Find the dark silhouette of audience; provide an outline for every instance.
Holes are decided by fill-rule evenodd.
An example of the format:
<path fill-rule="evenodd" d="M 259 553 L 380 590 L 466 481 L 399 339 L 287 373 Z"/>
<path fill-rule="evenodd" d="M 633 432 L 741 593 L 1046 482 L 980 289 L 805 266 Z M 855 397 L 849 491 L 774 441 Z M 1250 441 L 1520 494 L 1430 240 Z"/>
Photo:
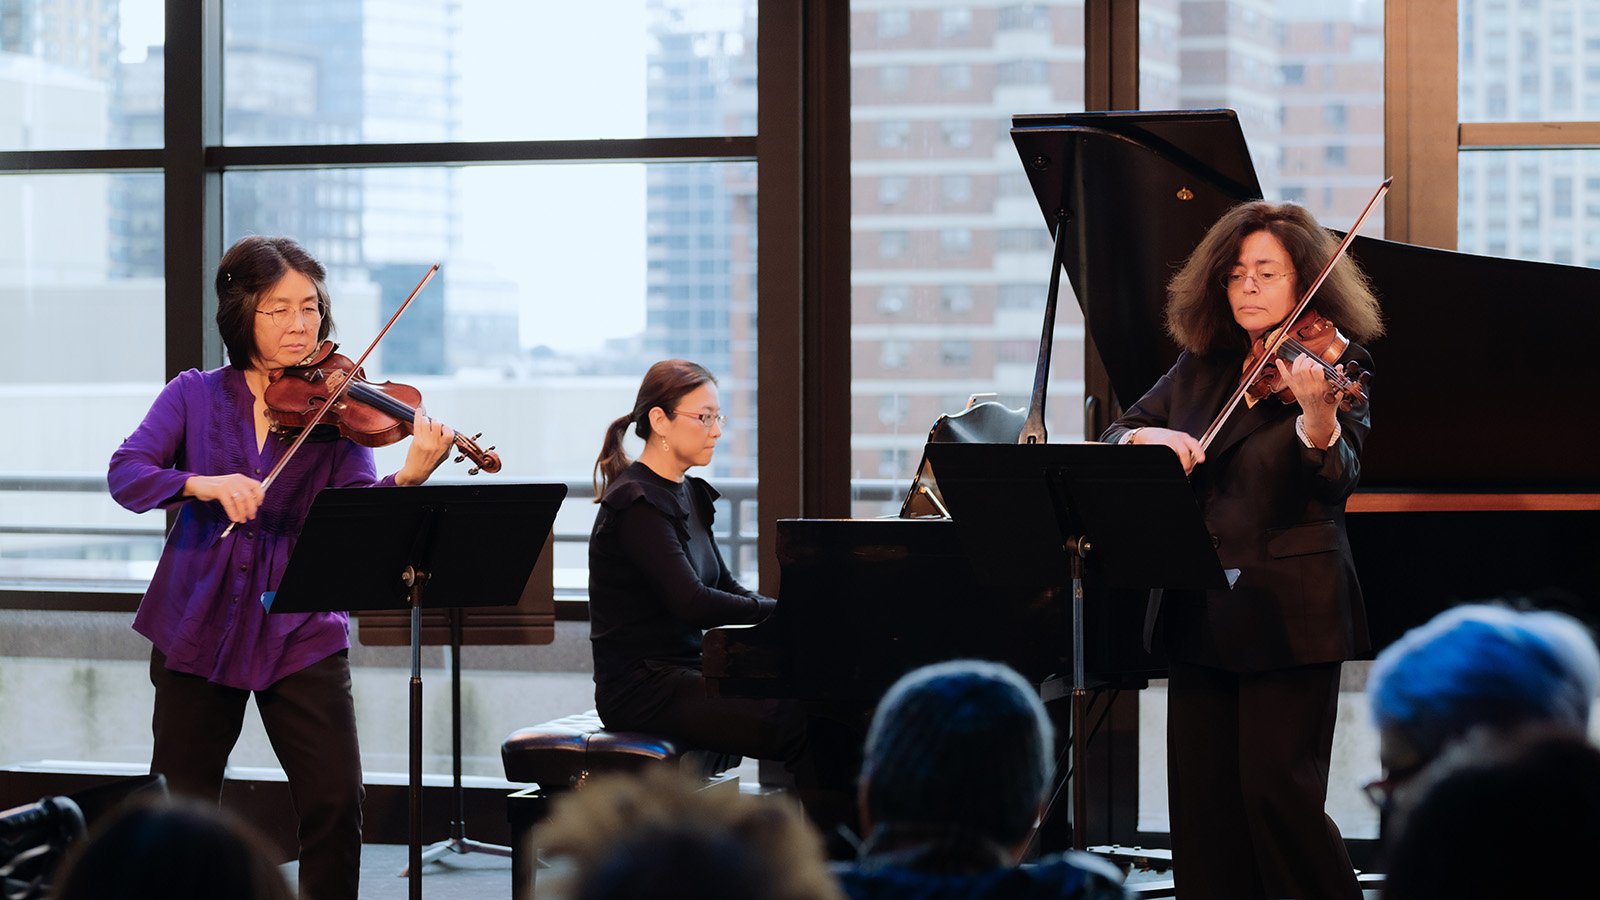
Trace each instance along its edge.
<path fill-rule="evenodd" d="M 291 900 L 295 898 L 266 841 L 242 820 L 211 805 L 179 801 L 132 801 L 92 829 L 87 839 L 67 856 L 53 898 L 60 900 Z"/>
<path fill-rule="evenodd" d="M 858 862 L 838 871 L 843 890 L 856 900 L 970 898 L 1064 898 L 1082 900 L 1125 897 L 1119 871 L 1101 858 L 1075 852 L 1019 866 L 1039 817 L 1051 782 L 1053 730 L 1037 694 L 1017 673 L 1000 664 L 957 660 L 923 668 L 902 677 L 881 700 L 869 732 L 859 787 L 865 842 Z"/>
<path fill-rule="evenodd" d="M 540 896 L 581 900 L 843 900 L 824 858 L 822 841 L 797 805 L 785 797 L 751 797 L 721 786 L 706 790 L 663 767 L 641 777 L 613 776 L 597 780 L 561 798 L 533 838 L 543 855 L 557 862 L 551 872 L 540 878 Z"/>
<path fill-rule="evenodd" d="M 1378 655 L 1369 675 L 1367 693 L 1372 717 L 1379 731 L 1383 779 L 1368 785 L 1368 793 L 1383 813 L 1385 834 L 1392 811 L 1403 801 L 1410 782 L 1454 743 L 1479 730 L 1503 733 L 1538 723 L 1586 734 L 1594 695 L 1600 687 L 1600 654 L 1589 631 L 1570 615 L 1549 611 L 1520 611 L 1498 604 L 1468 604 L 1448 610 L 1408 632 Z"/>
<path fill-rule="evenodd" d="M 1590 854 L 1600 845 L 1600 750 L 1569 728 L 1537 726 L 1508 734 L 1483 730 L 1453 745 L 1414 782 L 1406 798 L 1394 812 L 1384 900 L 1472 900 L 1594 896 L 1595 881 Z"/>

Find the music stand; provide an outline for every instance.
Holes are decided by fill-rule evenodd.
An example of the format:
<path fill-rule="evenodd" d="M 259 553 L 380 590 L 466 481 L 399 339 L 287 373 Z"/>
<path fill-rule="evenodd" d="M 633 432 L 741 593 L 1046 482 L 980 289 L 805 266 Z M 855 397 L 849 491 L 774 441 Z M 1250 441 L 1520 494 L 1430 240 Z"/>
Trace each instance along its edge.
<path fill-rule="evenodd" d="M 1238 576 L 1237 570 L 1223 570 L 1186 476 L 1171 449 L 1157 445 L 1064 444 L 987 444 L 929 443 L 925 450 L 939 477 L 942 493 L 979 579 L 1041 587 L 1058 584 L 1064 566 L 1071 571 L 1072 743 L 1073 846 L 1083 850 L 1086 795 L 1081 782 L 1086 744 L 1083 722 L 1088 683 L 1085 661 L 1083 576 L 1085 560 L 1091 562 L 1109 587 L 1149 589 L 1227 589 Z"/>
<path fill-rule="evenodd" d="M 409 897 L 421 900 L 421 821 L 422 741 L 421 609 L 512 605 L 518 601 L 543 548 L 566 490 L 565 484 L 498 484 L 494 485 L 433 485 L 413 487 L 326 489 L 316 495 L 293 555 L 268 608 L 271 613 L 330 611 L 329 603 L 341 610 L 411 609 L 411 649 L 409 763 Z"/>

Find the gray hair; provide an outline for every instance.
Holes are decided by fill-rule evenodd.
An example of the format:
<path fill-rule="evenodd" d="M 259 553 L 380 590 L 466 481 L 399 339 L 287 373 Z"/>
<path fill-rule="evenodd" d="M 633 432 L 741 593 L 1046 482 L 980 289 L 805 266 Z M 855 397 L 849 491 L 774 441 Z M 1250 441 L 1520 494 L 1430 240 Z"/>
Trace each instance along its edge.
<path fill-rule="evenodd" d="M 1397 731 L 1425 760 L 1433 758 L 1450 742 L 1478 726 L 1505 728 L 1543 722 L 1568 726 L 1580 732 L 1587 729 L 1593 699 L 1600 686 L 1600 654 L 1589 631 L 1573 617 L 1554 611 L 1523 612 L 1496 604 L 1469 604 L 1450 609 L 1408 632 L 1378 655 L 1369 675 L 1367 694 L 1373 721 L 1380 729 Z"/>
<path fill-rule="evenodd" d="M 961 660 L 924 667 L 904 676 L 890 688 L 880 703 L 868 733 L 861 775 L 869 817 L 880 825 L 968 830 L 1006 846 L 1027 837 L 1052 775 L 1053 728 L 1034 689 L 1013 670 L 997 663 Z"/>

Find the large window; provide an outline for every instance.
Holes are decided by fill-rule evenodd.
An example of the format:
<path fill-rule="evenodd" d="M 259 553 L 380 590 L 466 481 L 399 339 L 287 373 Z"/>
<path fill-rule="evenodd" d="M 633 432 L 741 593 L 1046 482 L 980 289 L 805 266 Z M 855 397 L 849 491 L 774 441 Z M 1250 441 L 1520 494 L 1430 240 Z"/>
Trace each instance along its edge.
<path fill-rule="evenodd" d="M 632 138 L 752 134 L 755 130 L 755 4 L 746 0 L 612 0 L 602 3 L 439 2 L 433 0 L 224 0 L 225 141 L 232 144 L 295 144 Z"/>
<path fill-rule="evenodd" d="M 130 515 L 106 496 L 105 463 L 177 368 L 223 364 L 208 311 L 210 270 L 226 245 L 248 233 L 294 236 L 327 266 L 344 349 L 360 350 L 432 262 L 443 269 L 366 365 L 371 376 L 416 385 L 430 413 L 498 448 L 506 469 L 477 479 L 568 482 L 571 496 L 556 525 L 557 596 L 581 600 L 585 588 L 592 468 L 606 423 L 630 409 L 643 370 L 656 358 L 691 357 L 718 375 L 730 423 L 709 474 L 724 494 L 716 525 L 741 579 L 757 582 L 756 0 L 638 0 L 594 6 L 427 0 L 225 0 L 220 4 L 27 0 L 0 6 L 0 298 L 15 340 L 0 364 L 2 406 L 31 438 L 9 441 L 0 458 L 0 651 L 8 655 L 0 702 L 3 719 L 43 724 L 0 736 L 0 763 L 67 758 L 140 765 L 148 761 L 148 648 L 127 623 L 162 546 L 162 514 Z M 468 673 L 467 774 L 497 775 L 499 741 L 514 728 L 590 705 L 586 627 L 563 622 L 553 663 L 523 649 L 496 657 L 504 670 Z M 380 773 L 404 768 L 404 730 L 395 720 L 398 657 L 357 645 L 355 683 L 367 769 Z M 273 766 L 270 748 L 252 723 L 232 764 Z M 221 6 L 220 45 L 191 17 Z M 448 749 L 430 732 L 428 770 L 448 770 Z M 380 471 L 399 467 L 403 446 L 378 450 Z M 530 688 L 526 669 L 566 667 Z M 466 479 L 462 466 L 441 469 L 439 479 Z M 219 62 L 221 81 L 206 83 L 207 61 Z M 164 9 L 184 14 L 164 30 Z"/>
<path fill-rule="evenodd" d="M 11 0 L 0 6 L 0 150 L 107 149 L 157 147 L 162 143 L 162 7 L 159 0 L 83 0 L 74 4 L 44 0 Z"/>
<path fill-rule="evenodd" d="M 146 583 L 160 546 L 162 521 L 134 516 L 113 502 L 106 492 L 105 471 L 111 453 L 138 422 L 162 381 L 164 284 L 159 272 L 144 271 L 137 261 L 162 252 L 162 186 L 156 174 L 0 175 L 0 209 L 14 211 L 0 219 L 0 306 L 12 323 L 10 348 L 0 358 L 0 406 L 29 438 L 0 444 L 0 584 L 41 588 L 138 589 Z"/>
<path fill-rule="evenodd" d="M 755 479 L 754 167 L 753 163 L 300 170 L 226 174 L 223 185 L 226 239 L 261 230 L 291 233 L 328 264 L 338 335 L 346 354 L 358 355 L 434 261 L 443 264 L 439 275 L 398 321 L 365 367 L 377 379 L 400 380 L 421 390 L 429 414 L 496 447 L 505 469 L 484 479 L 568 482 L 573 489 L 557 527 L 557 585 L 566 594 L 581 595 L 586 587 L 586 537 L 595 512 L 588 484 L 605 427 L 630 409 L 643 371 L 656 359 L 684 356 L 703 363 L 719 377 L 728 424 L 708 472 L 727 499 L 727 516 L 743 516 L 730 507 L 752 500 Z M 742 570 L 755 567 L 750 535 L 728 535 Z M 400 468 L 406 444 L 377 450 L 380 473 Z M 465 464 L 440 470 L 436 478 L 466 479 Z M 637 439 L 629 437 L 630 456 L 640 451 Z"/>
<path fill-rule="evenodd" d="M 959 411 L 974 393 L 992 393 L 1012 408 L 1029 403 L 1041 333 L 1051 258 L 1050 232 L 1027 185 L 1008 132 L 1013 113 L 1083 110 L 1083 4 L 1020 5 L 994 2 L 938 3 L 890 0 L 854 3 L 851 20 L 852 113 L 852 474 L 857 515 L 892 513 L 910 482 L 929 428 L 939 415 Z M 1082 437 L 1082 318 L 1065 280 L 1054 340 L 1047 428 L 1057 441 Z"/>
<path fill-rule="evenodd" d="M 1204 2 L 1193 0 L 1141 0 L 1140 105 L 1145 109 L 1231 108 L 1237 112 L 1266 200 L 1301 203 L 1327 227 L 1347 229 L 1385 177 L 1383 143 L 1383 5 L 1375 0 L 1304 3 L 1291 0 Z M 1383 209 L 1381 205 L 1366 222 L 1363 234 L 1383 235 Z"/>
<path fill-rule="evenodd" d="M 1467 134 L 1474 126 L 1501 127 L 1509 123 L 1555 124 L 1541 140 L 1551 139 L 1581 123 L 1600 121 L 1600 11 L 1587 4 L 1546 0 L 1514 3 L 1460 0 L 1458 114 Z M 1459 173 L 1458 248 L 1471 253 L 1600 267 L 1600 153 L 1592 149 L 1538 149 L 1531 146 L 1525 149 L 1462 149 Z"/>

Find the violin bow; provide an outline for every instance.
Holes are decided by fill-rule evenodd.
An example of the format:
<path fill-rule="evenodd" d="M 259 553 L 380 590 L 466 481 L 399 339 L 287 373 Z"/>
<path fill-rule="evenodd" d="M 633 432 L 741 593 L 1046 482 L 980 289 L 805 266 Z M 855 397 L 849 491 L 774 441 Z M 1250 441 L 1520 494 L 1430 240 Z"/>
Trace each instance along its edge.
<path fill-rule="evenodd" d="M 435 263 L 430 267 L 416 286 L 354 363 L 350 376 L 340 383 L 307 425 L 303 427 L 284 455 L 262 482 L 263 494 L 272 484 L 315 427 L 320 423 L 327 411 L 338 403 L 356 377 L 366 359 L 415 298 L 438 272 L 441 264 Z M 218 540 L 228 536 L 237 523 L 231 521 Z"/>
<path fill-rule="evenodd" d="M 1390 189 L 1393 179 L 1391 175 L 1383 181 L 1296 306 L 1271 335 L 1259 360 L 1246 372 L 1230 398 L 1200 439 L 1200 448 L 1203 453 L 1216 438 L 1222 426 L 1233 412 L 1246 394 L 1250 385 L 1259 377 L 1267 364 L 1276 360 L 1278 351 L 1290 336 L 1287 324 L 1295 322 L 1308 306 L 1310 301 L 1328 277 L 1334 264 L 1342 257 L 1367 218 Z"/>

